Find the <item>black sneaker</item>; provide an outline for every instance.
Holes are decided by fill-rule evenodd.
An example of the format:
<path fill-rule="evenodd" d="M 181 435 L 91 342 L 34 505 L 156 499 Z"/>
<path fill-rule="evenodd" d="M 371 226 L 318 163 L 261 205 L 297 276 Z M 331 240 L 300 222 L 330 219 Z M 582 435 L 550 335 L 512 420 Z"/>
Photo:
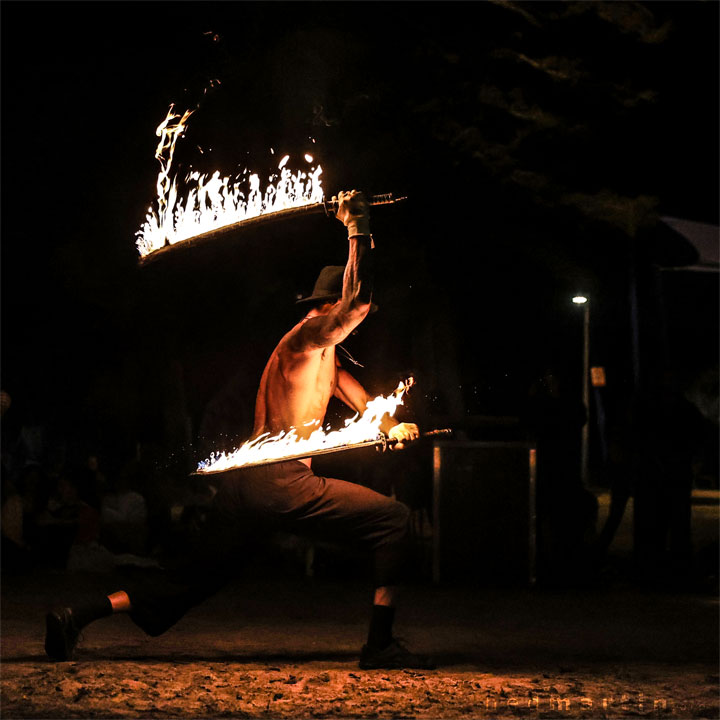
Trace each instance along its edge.
<path fill-rule="evenodd" d="M 389 646 L 383 649 L 378 649 L 364 644 L 362 649 L 359 664 L 360 669 L 420 669 L 431 670 L 436 668 L 435 664 L 429 657 L 415 654 L 410 651 L 396 639 L 393 639 Z"/>
<path fill-rule="evenodd" d="M 67 608 L 61 608 L 52 611 L 46 615 L 46 626 L 45 649 L 47 655 L 53 660 L 64 661 L 73 659 L 75 650 L 80 634 L 81 629 L 78 625 L 71 609 Z"/>

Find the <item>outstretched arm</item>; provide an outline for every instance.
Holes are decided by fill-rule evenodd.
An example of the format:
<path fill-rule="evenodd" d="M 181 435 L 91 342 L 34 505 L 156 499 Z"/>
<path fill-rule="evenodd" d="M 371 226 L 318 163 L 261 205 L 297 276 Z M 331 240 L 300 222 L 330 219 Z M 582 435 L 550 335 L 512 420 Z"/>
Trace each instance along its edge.
<path fill-rule="evenodd" d="M 362 385 L 347 371 L 340 367 L 337 373 L 337 381 L 334 396 L 340 400 L 353 410 L 361 414 L 365 411 L 368 402 L 372 399 Z"/>
<path fill-rule="evenodd" d="M 365 411 L 368 402 L 373 399 L 359 382 L 343 368 L 339 368 L 338 371 L 336 387 L 334 395 L 352 409 L 361 414 Z M 394 418 L 386 414 L 383 418 L 379 430 L 392 439 L 397 439 L 398 443 L 391 447 L 396 450 L 404 448 L 403 441 L 416 440 L 419 436 L 418 426 L 412 423 L 397 423 Z"/>

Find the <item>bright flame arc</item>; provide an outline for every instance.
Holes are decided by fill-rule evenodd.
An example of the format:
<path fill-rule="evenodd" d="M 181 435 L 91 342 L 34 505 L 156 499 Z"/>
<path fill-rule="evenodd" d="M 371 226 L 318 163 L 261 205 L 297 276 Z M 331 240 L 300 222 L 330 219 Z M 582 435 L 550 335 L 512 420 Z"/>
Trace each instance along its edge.
<path fill-rule="evenodd" d="M 167 116 L 157 129 L 156 133 L 160 139 L 155 155 L 161 166 L 157 182 L 157 212 L 149 207 L 144 224 L 136 234 L 138 252 L 144 257 L 168 244 L 172 244 L 252 218 L 282 210 L 323 202 L 324 196 L 320 177 L 322 173 L 322 166 L 310 167 L 309 171 L 292 173 L 286 166 L 290 156 L 284 156 L 278 166 L 281 175 L 271 175 L 263 192 L 258 174 L 244 174 L 236 178 L 222 177 L 218 171 L 209 176 L 193 172 L 186 177 L 187 198 L 178 197 L 177 179 L 170 180 L 170 169 L 177 139 L 183 134 L 192 111 L 187 111 L 181 116 L 174 113 L 172 104 Z"/>
<path fill-rule="evenodd" d="M 212 453 L 210 458 L 199 463 L 197 472 L 202 473 L 216 472 L 240 468 L 249 465 L 278 460 L 291 456 L 299 456 L 303 453 L 313 453 L 321 450 L 338 449 L 354 444 L 377 439 L 380 435 L 380 426 L 384 415 L 394 416 L 398 406 L 403 404 L 403 396 L 415 382 L 412 377 L 401 383 L 390 396 L 379 396 L 367 403 L 366 409 L 361 416 L 357 414 L 346 421 L 343 429 L 328 431 L 318 427 L 306 438 L 298 437 L 296 427 L 273 436 L 267 433 L 247 442 L 232 452 Z M 319 424 L 319 420 L 309 424 Z"/>

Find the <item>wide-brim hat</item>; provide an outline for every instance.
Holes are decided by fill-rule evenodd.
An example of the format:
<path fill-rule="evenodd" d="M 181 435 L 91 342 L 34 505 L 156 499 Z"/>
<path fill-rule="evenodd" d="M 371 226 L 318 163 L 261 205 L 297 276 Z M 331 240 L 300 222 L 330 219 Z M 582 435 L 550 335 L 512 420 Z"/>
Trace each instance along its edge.
<path fill-rule="evenodd" d="M 333 302 L 341 298 L 342 294 L 345 266 L 326 266 L 320 272 L 316 281 L 311 295 L 301 298 L 296 301 L 297 305 L 310 303 Z M 373 302 L 371 305 L 371 312 L 375 312 L 379 307 Z"/>

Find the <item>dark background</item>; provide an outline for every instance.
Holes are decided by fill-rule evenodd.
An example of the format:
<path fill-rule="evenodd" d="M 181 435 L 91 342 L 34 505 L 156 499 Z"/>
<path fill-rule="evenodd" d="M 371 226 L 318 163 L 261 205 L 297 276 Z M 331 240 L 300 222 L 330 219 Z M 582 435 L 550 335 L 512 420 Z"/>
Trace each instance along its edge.
<path fill-rule="evenodd" d="M 322 216 L 272 225 L 193 250 L 177 249 L 146 267 L 139 267 L 134 237 L 156 195 L 155 129 L 173 102 L 177 111 L 196 107 L 174 164 L 181 179 L 188 168 L 234 174 L 247 167 L 267 178 L 279 156 L 310 151 L 322 166 L 326 195 L 351 188 L 409 196 L 404 204 L 375 210 L 378 311 L 346 345 L 365 367 L 356 372 L 370 390 L 386 393 L 411 372 L 418 382 L 406 411 L 426 428 L 448 422 L 474 439 L 493 425 L 480 419 L 520 415 L 532 384 L 550 367 L 578 402 L 581 388 L 582 314 L 569 300 L 579 290 L 592 297 L 592 364 L 606 367 L 603 414 L 609 424 L 621 416 L 637 388 L 670 367 L 687 384 L 717 363 L 717 274 L 674 274 L 671 294 L 658 290 L 656 264 L 683 265 L 696 260 L 691 247 L 659 226 L 659 215 L 718 224 L 718 4 L 714 2 L 610 3 L 317 3 L 299 2 L 33 3 L 4 1 L 2 7 L 2 386 L 14 399 L 6 422 L 41 424 L 78 459 L 95 452 L 115 463 L 135 454 L 138 444 L 154 447 L 159 463 L 178 452 L 187 470 L 210 448 L 250 433 L 255 390 L 266 356 L 297 315 L 293 300 L 310 290 L 320 267 L 345 261 L 344 228 Z M 637 289 L 639 330 L 633 335 L 632 290 Z M 593 419 L 593 463 L 600 463 Z"/>

